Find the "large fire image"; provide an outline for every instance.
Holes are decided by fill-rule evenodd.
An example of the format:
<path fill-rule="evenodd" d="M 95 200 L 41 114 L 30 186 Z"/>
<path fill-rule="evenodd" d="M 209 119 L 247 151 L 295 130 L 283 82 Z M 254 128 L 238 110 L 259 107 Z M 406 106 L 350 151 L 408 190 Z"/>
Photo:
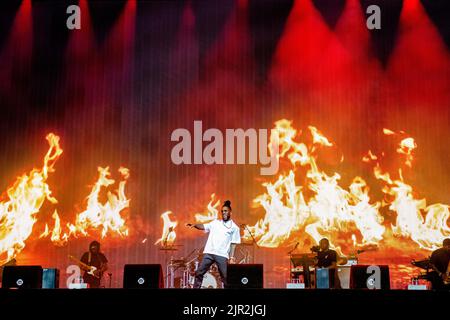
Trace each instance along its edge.
<path fill-rule="evenodd" d="M 44 201 L 47 200 L 53 203 L 57 203 L 57 200 L 51 196 L 51 192 L 47 183 L 48 174 L 54 171 L 54 167 L 55 161 L 62 155 L 62 150 L 59 146 L 59 137 L 49 133 L 47 137 L 50 147 L 44 159 L 44 163 L 41 169 L 33 169 L 30 173 L 22 175 L 7 191 L 6 200 L 0 202 L 0 263 L 8 261 L 15 257 L 25 246 L 25 241 L 32 233 L 34 224 L 37 220 L 36 216 Z"/>
<path fill-rule="evenodd" d="M 322 237 L 327 237 L 341 255 L 358 250 L 377 250 L 384 243 L 395 246 L 396 241 L 390 241 L 393 237 L 411 239 L 420 248 L 430 251 L 439 247 L 444 239 L 450 235 L 449 221 L 449 205 L 438 203 L 426 206 L 426 199 L 417 199 L 412 186 L 408 184 L 402 173 L 402 168 L 398 168 L 398 179 L 391 178 L 391 174 L 383 171 L 378 161 L 382 156 L 378 156 L 369 151 L 361 160 L 373 165 L 373 175 L 383 183 L 382 192 L 390 197 L 380 200 L 371 199 L 369 186 L 362 177 L 355 176 L 347 189 L 340 185 L 341 174 L 334 172 L 328 174 L 319 168 L 317 156 L 319 149 L 333 146 L 332 142 L 313 126 L 308 127 L 311 143 L 297 142 L 301 135 L 292 126 L 292 121 L 280 120 L 274 124 L 279 133 L 280 158 L 288 159 L 292 167 L 285 173 L 281 173 L 275 181 L 264 183 L 265 192 L 253 200 L 254 208 L 262 208 L 266 215 L 245 231 L 245 239 L 250 240 L 250 231 L 257 240 L 258 246 L 273 248 L 290 244 L 294 241 L 310 236 L 317 244 Z M 397 152 L 404 157 L 403 165 L 412 168 L 413 152 L 417 146 L 412 136 L 399 140 Z M 201 223 L 217 218 L 220 201 L 215 201 L 214 194 L 205 214 L 195 214 L 196 220 Z M 387 224 L 381 211 L 386 208 L 396 213 L 396 224 Z M 397 133 L 385 128 L 383 134 L 397 136 L 405 133 Z"/>
<path fill-rule="evenodd" d="M 418 198 L 402 169 L 413 167 L 414 151 L 418 146 L 412 137 L 406 137 L 404 132 L 397 133 L 387 129 L 382 130 L 384 134 L 399 140 L 396 152 L 400 158 L 401 167 L 395 173 L 385 171 L 381 164 L 384 152 L 378 155 L 369 150 L 366 155 L 362 156 L 361 161 L 372 167 L 373 179 L 380 182 L 383 199 L 376 199 L 365 179 L 359 176 L 354 177 L 347 188 L 341 184 L 341 173 L 322 170 L 319 165 L 319 154 L 321 149 L 334 147 L 334 143 L 315 127 L 311 126 L 304 133 L 296 130 L 291 121 L 283 119 L 275 122 L 275 129 L 279 132 L 278 145 L 282 171 L 277 178 L 262 183 L 264 192 L 253 199 L 253 210 L 264 213 L 261 218 L 244 230 L 244 240 L 250 241 L 254 237 L 259 247 L 274 248 L 289 246 L 298 241 L 311 241 L 317 244 L 322 237 L 327 237 L 342 256 L 361 250 L 376 250 L 396 246 L 400 238 L 411 242 L 410 249 L 418 248 L 430 251 L 439 247 L 443 239 L 450 235 L 448 221 L 450 214 L 448 205 L 439 203 L 427 205 L 425 199 Z M 48 133 L 49 148 L 42 167 L 21 176 L 7 191 L 0 203 L 0 262 L 4 263 L 16 257 L 23 249 L 27 240 L 34 233 L 41 238 L 49 238 L 54 245 L 64 246 L 71 238 L 84 237 L 94 233 L 104 238 L 109 235 L 128 236 L 129 230 L 124 212 L 129 206 L 130 200 L 124 192 L 130 171 L 122 166 L 118 171 L 121 177 L 116 191 L 109 190 L 115 183 L 108 167 L 98 167 L 98 177 L 87 196 L 84 210 L 76 214 L 74 223 L 63 223 L 57 210 L 58 202 L 47 183 L 48 176 L 55 171 L 55 163 L 63 152 L 59 144 L 59 137 Z M 162 236 L 153 244 L 165 247 L 174 245 L 177 238 L 176 229 L 178 222 L 171 211 L 166 211 L 161 216 L 163 223 Z M 220 201 L 213 193 L 204 213 L 194 213 L 193 217 L 199 224 L 218 218 Z M 38 232 L 34 224 L 40 219 L 43 203 L 47 200 L 53 206 L 52 221 L 45 221 L 45 229 Z M 386 210 L 396 213 L 394 221 L 387 221 L 384 214 Z M 106 198 L 99 197 L 101 193 L 106 193 Z"/>
<path fill-rule="evenodd" d="M 125 191 L 126 180 L 129 176 L 129 170 L 122 167 L 118 169 L 121 174 L 123 179 L 120 183 L 116 195 L 108 190 L 107 197 L 108 200 L 104 203 L 99 202 L 99 194 L 102 188 L 106 188 L 110 185 L 114 184 L 115 180 L 108 178 L 110 174 L 108 166 L 107 168 L 98 167 L 99 177 L 93 187 L 91 192 L 87 198 L 87 209 L 77 215 L 75 224 L 67 223 L 68 232 L 63 232 L 61 228 L 60 218 L 56 210 L 53 214 L 54 226 L 51 232 L 51 241 L 61 245 L 65 244 L 71 236 L 89 236 L 88 230 L 102 228 L 101 236 L 105 237 L 109 231 L 116 233 L 122 236 L 128 235 L 128 229 L 125 224 L 125 220 L 121 217 L 121 211 L 129 206 L 129 199 L 126 198 Z M 48 236 L 50 232 L 47 223 L 44 232 L 40 237 L 42 238 Z"/>
<path fill-rule="evenodd" d="M 0 265 L 16 257 L 25 248 L 25 242 L 32 234 L 34 225 L 39 219 L 40 211 L 46 199 L 55 206 L 58 202 L 53 196 L 47 181 L 49 174 L 55 171 L 55 163 L 63 152 L 59 144 L 60 139 L 57 135 L 50 133 L 46 138 L 49 144 L 49 150 L 45 156 L 42 168 L 34 169 L 27 174 L 23 174 L 7 191 L 0 203 Z M 98 167 L 99 176 L 87 198 L 87 206 L 85 211 L 76 214 L 75 224 L 69 223 L 63 226 L 56 208 L 51 216 L 54 220 L 52 229 L 45 223 L 45 230 L 40 234 L 40 238 L 50 237 L 51 241 L 57 245 L 64 245 L 71 237 L 88 236 L 90 231 L 101 230 L 101 237 L 105 237 L 109 234 L 116 234 L 120 236 L 128 236 L 128 229 L 122 214 L 123 210 L 129 206 L 129 200 L 125 194 L 126 181 L 129 176 L 129 169 L 121 167 L 119 171 L 122 177 L 116 192 L 107 191 L 107 199 L 103 204 L 99 197 L 100 192 L 114 184 L 115 180 L 111 179 L 108 167 L 104 168 Z"/>

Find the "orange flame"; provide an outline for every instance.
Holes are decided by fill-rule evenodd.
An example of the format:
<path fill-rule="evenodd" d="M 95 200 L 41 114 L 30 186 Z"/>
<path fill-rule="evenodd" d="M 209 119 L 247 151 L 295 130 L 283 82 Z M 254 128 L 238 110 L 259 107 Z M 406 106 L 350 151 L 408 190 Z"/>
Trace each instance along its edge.
<path fill-rule="evenodd" d="M 383 128 L 383 133 L 386 135 L 395 135 L 395 132 L 389 129 L 385 128 Z"/>
<path fill-rule="evenodd" d="M 34 169 L 18 178 L 14 184 L 8 188 L 4 200 L 0 202 L 0 265 L 14 258 L 25 248 L 25 242 L 32 233 L 34 224 L 38 219 L 37 215 L 46 199 L 53 204 L 57 203 L 56 199 L 52 197 L 50 189 L 46 181 L 50 172 L 54 172 L 54 164 L 63 152 L 59 144 L 60 138 L 51 132 L 46 138 L 50 146 L 44 158 L 44 163 L 42 169 Z M 51 232 L 47 223 L 45 229 L 40 238 L 50 237 L 51 241 L 59 245 L 65 244 L 71 236 L 88 235 L 88 229 L 102 228 L 102 238 L 109 232 L 114 232 L 125 237 L 129 233 L 123 218 L 119 213 L 129 206 L 129 201 L 126 197 L 124 192 L 126 181 L 129 176 L 129 170 L 125 168 L 119 168 L 123 178 L 119 185 L 117 193 L 108 192 L 107 196 L 108 200 L 104 203 L 100 203 L 98 199 L 100 190 L 114 183 L 113 179 L 108 179 L 109 173 L 109 168 L 99 168 L 100 176 L 88 198 L 87 210 L 77 215 L 75 224 L 67 224 L 68 232 L 63 233 L 61 221 L 56 209 L 52 216 L 54 224 Z"/>
<path fill-rule="evenodd" d="M 377 156 L 373 154 L 371 150 L 369 150 L 367 154 L 368 155 L 365 155 L 362 159 L 363 162 L 369 162 L 375 160 L 379 159 L 378 158 Z"/>
<path fill-rule="evenodd" d="M 275 122 L 275 128 L 279 134 L 279 155 L 290 160 L 293 167 L 287 174 L 280 174 L 275 181 L 263 183 L 265 192 L 254 199 L 255 208 L 263 208 L 265 215 L 252 226 L 248 228 L 261 247 L 278 247 L 304 236 L 312 237 L 317 244 L 322 237 L 328 237 L 332 245 L 342 254 L 341 248 L 333 243 L 348 236 L 348 242 L 353 248 L 360 247 L 376 249 L 382 240 L 391 235 L 384 224 L 384 219 L 379 210 L 386 203 L 370 200 L 369 187 L 363 178 L 355 177 L 348 188 L 342 187 L 339 182 L 341 176 L 336 171 L 330 175 L 320 170 L 317 161 L 316 150 L 321 147 L 330 147 L 334 144 L 312 125 L 308 127 L 313 141 L 311 145 L 297 141 L 301 133 L 291 126 L 292 121 L 284 119 Z M 389 227 L 394 235 L 408 237 L 424 249 L 431 250 L 437 248 L 444 238 L 450 236 L 450 229 L 447 223 L 449 216 L 449 205 L 436 204 L 426 207 L 425 200 L 414 200 L 411 187 L 404 182 L 400 172 L 400 179 L 394 180 L 377 165 L 374 170 L 375 176 L 386 184 L 382 191 L 394 197 L 388 208 L 397 214 L 396 224 Z M 405 164 L 411 168 L 413 159 L 412 152 L 417 146 L 413 138 L 409 137 L 401 141 L 397 152 L 406 155 Z M 213 203 L 214 194 L 208 206 L 207 213 L 195 215 L 196 221 L 201 223 L 209 221 L 217 217 L 217 210 Z M 380 159 L 370 151 L 363 158 L 364 163 Z M 383 129 L 385 135 L 397 135 L 391 130 Z M 299 166 L 307 168 L 306 175 L 300 174 L 305 170 L 298 170 Z M 244 238 L 250 239 L 250 234 L 246 231 Z M 305 181 L 305 185 L 299 185 L 297 181 Z M 400 130 L 399 134 L 406 134 Z"/>
<path fill-rule="evenodd" d="M 200 223 L 205 223 L 209 222 L 218 218 L 218 212 L 219 212 L 218 208 L 220 204 L 220 199 L 215 202 L 214 201 L 215 195 L 214 192 L 211 196 L 211 199 L 207 206 L 207 212 L 205 213 L 196 213 L 195 216 L 195 220 Z"/>
<path fill-rule="evenodd" d="M 58 215 L 57 210 L 55 210 L 52 216 L 55 221 L 53 230 L 51 236 L 51 241 L 54 242 L 55 242 L 61 245 L 63 243 L 67 240 L 67 236 L 63 238 L 63 242 L 61 242 L 60 237 L 61 230 L 61 226 L 60 219 Z"/>
<path fill-rule="evenodd" d="M 114 232 L 122 236 L 128 236 L 128 229 L 125 224 L 125 221 L 119 212 L 129 207 L 129 199 L 126 198 L 125 191 L 126 181 L 129 177 L 129 169 L 121 167 L 119 171 L 123 179 L 119 184 L 116 194 L 110 191 L 107 192 L 107 201 L 104 203 L 99 202 L 99 194 L 102 188 L 106 188 L 110 185 L 115 184 L 114 180 L 107 178 L 110 176 L 109 167 L 103 168 L 98 166 L 99 177 L 87 199 L 87 209 L 83 212 L 77 215 L 75 225 L 75 234 L 79 233 L 83 235 L 88 235 L 87 231 L 91 228 L 102 228 L 102 237 L 105 237 L 108 231 Z"/>
<path fill-rule="evenodd" d="M 417 145 L 412 137 L 407 137 L 400 141 L 399 146 L 396 151 L 401 154 L 404 154 L 406 158 L 405 161 L 405 165 L 409 167 L 412 167 L 413 156 L 412 154 L 413 150 L 417 148 Z M 398 135 L 400 134 L 404 136 L 405 132 L 401 131 L 397 133 L 391 130 L 384 128 L 382 132 L 386 135 Z"/>
<path fill-rule="evenodd" d="M 392 180 L 389 173 L 383 173 L 378 163 L 374 169 L 375 177 L 385 182 L 383 192 L 393 196 L 393 200 L 389 204 L 389 209 L 397 213 L 396 224 L 392 226 L 394 234 L 401 236 L 410 238 L 420 246 L 418 247 L 428 250 L 435 250 L 440 246 L 444 238 L 450 236 L 450 229 L 447 223 L 450 216 L 449 207 L 448 205 L 438 203 L 426 206 L 426 199 L 415 199 L 413 195 L 413 188 L 402 180 L 401 171 L 399 171 L 400 179 Z"/>
<path fill-rule="evenodd" d="M 99 201 L 100 192 L 105 189 L 114 184 L 115 180 L 109 178 L 110 174 L 109 167 L 103 168 L 98 166 L 99 177 L 87 198 L 87 206 L 86 210 L 78 214 L 75 220 L 75 224 L 67 224 L 68 231 L 63 233 L 60 223 L 60 218 L 55 210 L 53 216 L 55 223 L 51 236 L 51 241 L 59 245 L 64 245 L 68 240 L 72 236 L 76 237 L 81 236 L 88 236 L 90 230 L 102 229 L 101 235 L 103 239 L 109 233 L 114 233 L 120 236 L 127 236 L 129 231 L 125 223 L 125 219 L 121 216 L 121 212 L 125 209 L 129 207 L 130 200 L 126 197 L 125 192 L 126 181 L 129 177 L 129 170 L 122 167 L 118 170 L 122 176 L 122 181 L 120 181 L 117 191 L 114 193 L 110 191 L 107 192 L 107 199 L 104 204 Z M 48 226 L 46 226 L 46 230 L 40 237 L 48 236 Z"/>
<path fill-rule="evenodd" d="M 0 264 L 10 260 L 23 250 L 25 246 L 25 240 L 31 235 L 34 225 L 37 220 L 36 216 L 46 199 L 52 203 L 57 203 L 57 200 L 51 196 L 51 192 L 46 182 L 49 173 L 54 171 L 54 164 L 63 152 L 59 145 L 59 137 L 51 133 L 45 136 L 50 146 L 48 151 L 44 158 L 44 163 L 42 169 L 33 169 L 30 173 L 22 175 L 11 187 L 7 189 L 6 200 L 0 202 L 0 257 L 7 256 L 3 259 L 0 258 Z"/>
<path fill-rule="evenodd" d="M 280 138 L 280 144 L 282 149 L 294 166 L 294 170 L 290 170 L 288 175 L 281 174 L 275 183 L 265 183 L 266 192 L 256 198 L 254 202 L 265 210 L 266 214 L 264 218 L 258 221 L 250 230 L 258 240 L 259 246 L 276 247 L 281 245 L 289 239 L 293 233 L 303 232 L 310 236 L 317 242 L 323 237 L 333 238 L 340 232 L 358 230 L 362 237 L 361 245 L 374 244 L 381 240 L 385 229 L 382 225 L 383 219 L 378 210 L 380 206 L 379 202 L 371 203 L 368 193 L 368 186 L 362 178 L 356 177 L 347 191 L 339 185 L 340 175 L 336 173 L 329 175 L 319 169 L 316 160 L 315 150 L 319 147 L 330 147 L 334 145 L 319 130 L 312 126 L 308 127 L 313 139 L 313 144 L 308 146 L 304 143 L 295 142 L 296 130 L 286 125 L 286 120 L 282 120 L 275 123 L 275 128 L 279 130 L 279 125 L 283 124 L 283 130 L 287 139 Z M 309 167 L 306 175 L 307 183 L 306 187 L 313 193 L 307 201 L 303 187 L 296 184 L 297 172 L 296 164 Z"/>
<path fill-rule="evenodd" d="M 334 145 L 318 129 L 312 126 L 308 127 L 313 139 L 312 145 L 308 146 L 304 143 L 296 142 L 297 131 L 291 127 L 291 121 L 283 119 L 275 122 L 275 128 L 279 133 L 280 156 L 288 158 L 294 167 L 287 175 L 281 174 L 275 182 L 268 182 L 263 184 L 266 190 L 264 194 L 257 196 L 254 200 L 255 205 L 264 209 L 266 215 L 249 229 L 258 241 L 258 245 L 266 247 L 277 247 L 288 241 L 294 233 L 305 233 L 313 238 L 317 242 L 324 236 L 336 235 L 339 231 L 358 229 L 362 236 L 362 241 L 359 245 L 374 244 L 381 240 L 385 229 L 381 224 L 383 220 L 378 211 L 380 206 L 379 202 L 371 203 L 368 193 L 368 187 L 362 178 L 356 177 L 347 191 L 339 185 L 340 174 L 336 173 L 330 176 L 320 170 L 316 162 L 315 150 L 321 146 L 329 147 Z M 302 186 L 297 185 L 296 181 L 297 175 L 296 165 L 305 166 L 309 168 L 306 175 L 308 182 L 307 188 L 314 193 L 307 202 Z M 208 215 L 196 214 L 196 220 L 201 223 L 217 217 L 217 211 L 211 209 L 212 200 L 208 206 Z M 249 238 L 248 232 L 245 237 Z"/>
<path fill-rule="evenodd" d="M 177 221 L 171 221 L 169 215 L 173 213 L 170 211 L 165 211 L 161 216 L 161 217 L 163 221 L 163 230 L 161 238 L 156 241 L 154 245 L 160 244 L 164 247 L 170 246 L 174 244 L 176 238 L 176 234 L 175 229 L 178 223 Z"/>
<path fill-rule="evenodd" d="M 406 158 L 405 163 L 407 166 L 412 167 L 412 162 L 413 158 L 412 151 L 417 148 L 417 144 L 415 142 L 413 138 L 409 137 L 404 139 L 400 142 L 399 147 L 396 151 L 401 154 L 405 154 Z"/>

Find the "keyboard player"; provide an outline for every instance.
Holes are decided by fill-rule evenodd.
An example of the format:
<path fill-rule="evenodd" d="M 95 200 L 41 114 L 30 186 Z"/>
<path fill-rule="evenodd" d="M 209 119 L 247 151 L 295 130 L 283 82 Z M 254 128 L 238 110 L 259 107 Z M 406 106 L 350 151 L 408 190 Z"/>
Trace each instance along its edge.
<path fill-rule="evenodd" d="M 326 238 L 322 238 L 319 243 L 319 247 L 314 247 L 310 250 L 317 253 L 317 261 L 316 268 L 325 268 L 329 269 L 329 274 L 330 288 L 340 288 L 340 285 L 337 270 L 337 258 L 338 256 L 336 251 L 331 249 L 330 248 L 329 240 Z"/>

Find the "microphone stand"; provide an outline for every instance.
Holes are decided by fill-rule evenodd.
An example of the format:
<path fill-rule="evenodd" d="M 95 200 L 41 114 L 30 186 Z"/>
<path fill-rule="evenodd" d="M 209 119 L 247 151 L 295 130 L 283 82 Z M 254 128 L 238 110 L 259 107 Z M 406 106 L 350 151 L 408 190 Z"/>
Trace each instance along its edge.
<path fill-rule="evenodd" d="M 256 246 L 257 247 L 259 248 L 259 246 L 255 238 L 250 230 L 246 224 L 243 224 L 245 230 L 247 230 L 247 231 L 250 235 L 252 239 L 252 241 Z"/>
<path fill-rule="evenodd" d="M 256 245 L 257 248 L 261 248 L 260 247 L 257 242 L 254 236 L 248 227 L 247 224 L 243 224 L 245 230 L 247 230 L 248 234 L 249 232 L 251 238 L 254 245 Z M 255 254 L 254 251 L 254 247 L 253 249 L 252 258 L 253 262 L 252 263 L 254 262 L 254 258 Z"/>
<path fill-rule="evenodd" d="M 169 228 L 169 230 L 165 238 L 163 239 L 162 244 L 162 249 L 164 250 L 164 254 L 166 269 L 166 274 L 164 278 L 165 282 L 165 287 L 168 288 L 169 288 L 169 275 L 172 279 L 173 277 L 173 271 L 172 269 L 172 274 L 169 274 L 169 270 L 167 254 L 167 245 L 168 238 L 170 234 L 173 230 L 173 228 Z M 171 284 L 172 286 L 172 283 Z"/>

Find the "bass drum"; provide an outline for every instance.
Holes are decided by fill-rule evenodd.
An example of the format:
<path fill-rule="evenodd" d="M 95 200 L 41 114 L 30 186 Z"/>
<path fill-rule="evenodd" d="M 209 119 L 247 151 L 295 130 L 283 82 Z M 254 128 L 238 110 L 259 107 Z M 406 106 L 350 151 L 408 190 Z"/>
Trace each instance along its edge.
<path fill-rule="evenodd" d="M 214 275 L 210 272 L 206 272 L 208 273 L 205 273 L 201 287 L 202 288 L 210 289 L 214 289 L 221 288 L 222 286 L 222 284 L 218 277 Z"/>

